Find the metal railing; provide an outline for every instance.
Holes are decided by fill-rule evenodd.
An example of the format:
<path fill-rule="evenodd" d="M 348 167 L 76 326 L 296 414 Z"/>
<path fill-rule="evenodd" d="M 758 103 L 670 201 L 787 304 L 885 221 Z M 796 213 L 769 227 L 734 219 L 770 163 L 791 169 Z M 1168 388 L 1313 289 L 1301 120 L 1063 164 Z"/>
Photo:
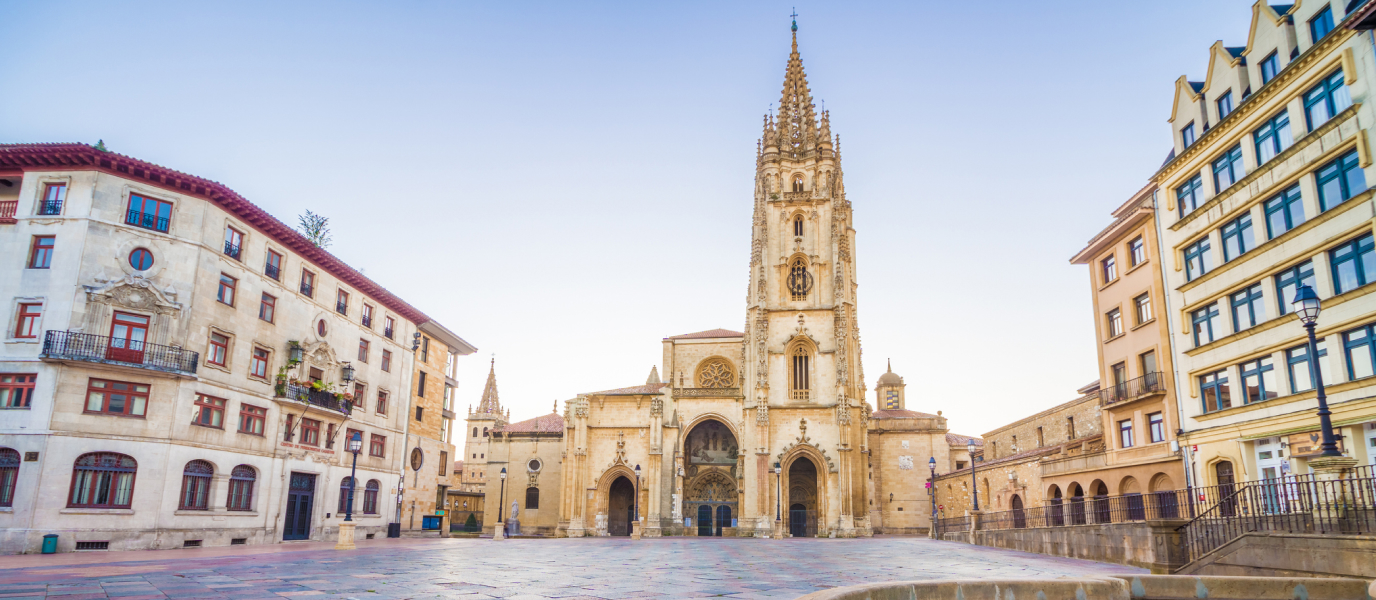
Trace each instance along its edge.
<path fill-rule="evenodd" d="M 131 340 L 66 331 L 50 331 L 46 333 L 41 357 L 47 358 L 76 360 L 138 367 L 155 370 L 188 374 L 196 374 L 199 358 L 198 353 L 181 348 Z"/>
<path fill-rule="evenodd" d="M 240 260 L 241 254 L 241 247 L 230 242 L 226 241 L 224 245 L 224 254 L 236 260 Z"/>
<path fill-rule="evenodd" d="M 393 339 L 394 332 L 392 327 L 386 327 L 384 330 L 384 336 L 389 339 Z"/>
<path fill-rule="evenodd" d="M 1118 496 L 1081 496 L 1053 499 L 1043 506 L 987 513 L 980 520 L 980 530 L 997 530 L 1054 527 L 1186 518 L 1190 513 L 1189 492 L 1185 490 L 1172 490 L 1142 494 L 1129 494 Z"/>
<path fill-rule="evenodd" d="M 167 232 L 169 227 L 169 218 L 158 217 L 152 213 L 146 213 L 136 210 L 129 210 L 126 217 L 126 224 L 132 225 L 163 232 Z"/>
<path fill-rule="evenodd" d="M 265 275 L 275 280 L 280 280 L 280 267 L 269 264 L 265 264 L 264 271 Z"/>
<path fill-rule="evenodd" d="M 364 315 L 361 319 L 362 325 L 366 327 L 372 327 L 372 317 L 369 315 Z"/>
<path fill-rule="evenodd" d="M 300 286 L 300 292 L 305 295 L 309 297 L 313 297 L 313 286 L 307 283 L 303 282 Z"/>
<path fill-rule="evenodd" d="M 60 215 L 62 210 L 63 200 L 45 200 L 39 202 L 37 215 L 47 216 Z"/>
<path fill-rule="evenodd" d="M 341 400 L 332 392 L 314 389 L 305 385 L 285 384 L 282 397 L 339 412 L 346 415 L 351 414 L 352 402 L 345 400 Z"/>
<path fill-rule="evenodd" d="M 339 314 L 343 315 L 347 315 L 348 306 L 347 302 L 343 301 L 337 301 L 336 309 Z"/>
<path fill-rule="evenodd" d="M 1105 406 L 1165 392 L 1166 378 L 1165 374 L 1160 372 L 1153 372 L 1100 390 L 1101 404 Z"/>
<path fill-rule="evenodd" d="M 935 521 L 935 537 L 939 538 L 945 533 L 968 531 L 969 527 L 969 520 L 968 516 L 961 516 L 957 517 L 940 518 Z"/>
<path fill-rule="evenodd" d="M 0 201 L 0 221 L 7 222 L 15 222 L 15 215 L 17 210 L 18 200 L 13 201 Z"/>

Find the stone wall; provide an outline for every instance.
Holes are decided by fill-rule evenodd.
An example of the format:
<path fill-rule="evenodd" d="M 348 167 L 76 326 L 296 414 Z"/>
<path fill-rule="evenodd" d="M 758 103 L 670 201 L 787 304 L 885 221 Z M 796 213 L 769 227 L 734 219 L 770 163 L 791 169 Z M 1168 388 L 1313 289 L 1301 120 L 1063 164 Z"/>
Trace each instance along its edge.
<path fill-rule="evenodd" d="M 1073 400 L 1004 426 L 984 434 L 985 461 L 995 460 L 1042 447 L 1058 445 L 1075 439 L 1102 434 L 1101 412 L 1097 390 Z M 1073 433 L 1071 429 L 1071 419 L 1073 419 Z"/>
<path fill-rule="evenodd" d="M 1179 574 L 1206 575 L 1327 577 L 1372 577 L 1376 570 L 1376 536 L 1335 536 L 1277 533 L 1249 533 L 1238 538 L 1186 566 Z"/>
<path fill-rule="evenodd" d="M 1153 573 L 1168 573 L 1185 562 L 1179 534 L 1174 531 L 1185 521 L 1156 521 L 999 530 L 982 530 L 974 532 L 974 544 L 1059 556 L 1130 565 L 1151 569 Z"/>

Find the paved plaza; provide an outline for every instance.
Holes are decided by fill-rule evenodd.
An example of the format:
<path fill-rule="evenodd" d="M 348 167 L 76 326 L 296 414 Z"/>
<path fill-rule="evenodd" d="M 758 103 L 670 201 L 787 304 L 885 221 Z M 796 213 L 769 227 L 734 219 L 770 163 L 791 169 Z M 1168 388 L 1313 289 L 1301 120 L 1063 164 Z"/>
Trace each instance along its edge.
<path fill-rule="evenodd" d="M 1146 572 L 1135 568 L 917 538 L 891 537 L 853 540 L 807 539 L 782 540 L 669 538 L 636 542 L 628 539 L 521 539 L 496 542 L 487 539 L 383 540 L 361 542 L 357 551 L 337 552 L 325 543 L 155 551 L 37 555 L 0 557 L 0 598 L 7 600 L 54 598 L 61 600 L 115 599 L 122 600 L 201 599 L 243 600 L 297 598 L 304 600 L 481 599 L 583 599 L 680 598 L 789 599 L 824 588 L 878 581 L 956 578 L 1054 577 Z"/>

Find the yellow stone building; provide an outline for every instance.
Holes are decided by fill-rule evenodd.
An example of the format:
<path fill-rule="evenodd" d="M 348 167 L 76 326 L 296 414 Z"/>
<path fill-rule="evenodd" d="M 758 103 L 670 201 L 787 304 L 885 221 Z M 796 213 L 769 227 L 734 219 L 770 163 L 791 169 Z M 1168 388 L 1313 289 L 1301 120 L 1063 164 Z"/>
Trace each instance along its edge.
<path fill-rule="evenodd" d="M 455 415 L 452 404 L 457 384 L 454 373 L 457 357 L 473 353 L 476 349 L 438 323 L 429 323 L 421 326 L 415 335 L 413 344 L 414 358 L 413 386 L 407 420 L 406 440 L 407 454 L 402 474 L 402 495 L 397 510 L 398 521 L 406 531 L 439 530 L 442 536 L 449 534 L 449 515 L 445 512 L 448 489 L 452 486 L 450 475 L 456 451 L 451 436 Z"/>

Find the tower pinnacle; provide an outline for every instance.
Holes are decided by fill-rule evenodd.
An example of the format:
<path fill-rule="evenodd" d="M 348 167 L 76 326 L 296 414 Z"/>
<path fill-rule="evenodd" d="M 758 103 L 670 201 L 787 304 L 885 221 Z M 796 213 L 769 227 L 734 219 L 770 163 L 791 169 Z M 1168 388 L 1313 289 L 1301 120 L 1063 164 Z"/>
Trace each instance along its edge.
<path fill-rule="evenodd" d="M 495 356 L 492 360 L 489 374 L 477 412 L 483 414 L 494 414 L 501 415 L 502 411 L 498 395 L 497 385 L 495 379 Z"/>

